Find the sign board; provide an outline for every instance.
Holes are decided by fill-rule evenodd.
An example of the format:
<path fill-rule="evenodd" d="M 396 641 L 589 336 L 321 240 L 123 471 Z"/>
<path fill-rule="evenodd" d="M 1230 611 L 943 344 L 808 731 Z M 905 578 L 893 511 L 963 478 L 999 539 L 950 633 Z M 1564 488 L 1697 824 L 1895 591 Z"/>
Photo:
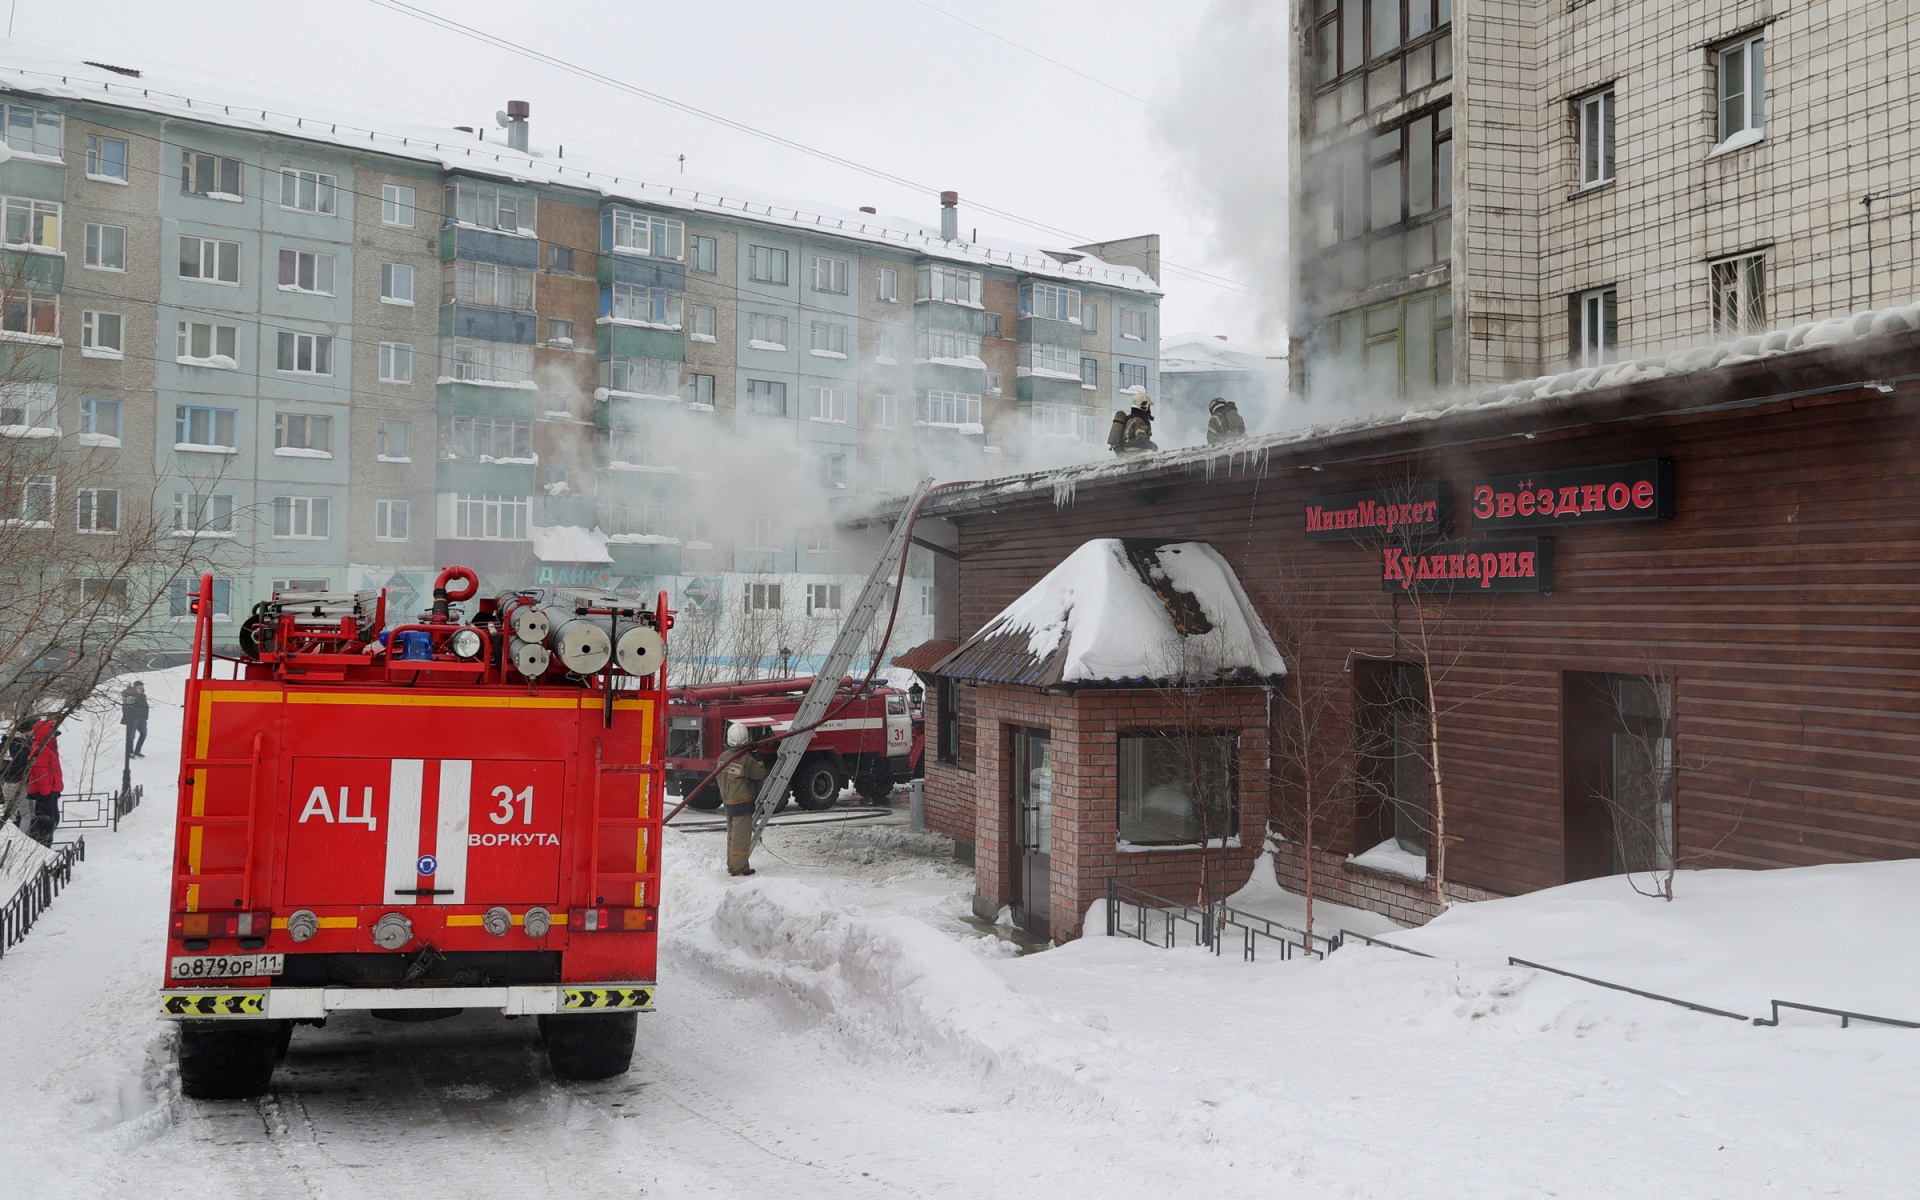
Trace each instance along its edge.
<path fill-rule="evenodd" d="M 595 564 L 565 565 L 540 565 L 537 574 L 537 585 L 542 586 L 565 586 L 591 588 L 607 590 L 613 586 L 613 576 L 611 570 L 604 566 Z"/>
<path fill-rule="evenodd" d="M 1553 542 L 1545 537 L 1437 543 L 1415 549 L 1388 547 L 1381 551 L 1381 590 L 1447 594 L 1498 593 L 1550 593 L 1553 589 Z"/>
<path fill-rule="evenodd" d="M 1333 494 L 1310 498 L 1304 508 L 1304 530 L 1307 541 L 1343 541 L 1366 538 L 1389 539 L 1413 539 L 1443 536 L 1451 525 L 1451 486 L 1445 483 L 1416 485 L 1400 489 Z"/>
<path fill-rule="evenodd" d="M 1674 460 L 1658 459 L 1601 466 L 1483 478 L 1472 482 L 1469 516 L 1474 529 L 1489 530 L 1663 519 L 1674 517 Z"/>

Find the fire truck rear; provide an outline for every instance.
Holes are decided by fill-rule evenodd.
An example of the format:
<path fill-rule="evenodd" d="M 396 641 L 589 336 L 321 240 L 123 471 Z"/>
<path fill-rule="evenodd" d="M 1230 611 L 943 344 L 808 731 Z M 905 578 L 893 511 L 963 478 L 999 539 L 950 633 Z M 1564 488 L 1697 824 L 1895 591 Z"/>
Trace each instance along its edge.
<path fill-rule="evenodd" d="M 537 1018 L 553 1072 L 564 1079 L 606 1078 L 629 1068 L 638 1012 L 653 1007 L 664 755 L 666 595 L 653 608 L 591 593 L 513 593 L 477 601 L 474 572 L 452 566 L 436 581 L 432 611 L 388 629 L 384 593 L 283 593 L 257 607 L 242 627 L 234 679 L 214 677 L 211 577 L 201 580 L 186 707 L 163 1014 L 179 1021 L 182 1088 L 191 1097 L 239 1097 L 263 1093 L 297 1023 L 320 1023 L 343 1009 L 417 1021 L 475 1008 Z"/>

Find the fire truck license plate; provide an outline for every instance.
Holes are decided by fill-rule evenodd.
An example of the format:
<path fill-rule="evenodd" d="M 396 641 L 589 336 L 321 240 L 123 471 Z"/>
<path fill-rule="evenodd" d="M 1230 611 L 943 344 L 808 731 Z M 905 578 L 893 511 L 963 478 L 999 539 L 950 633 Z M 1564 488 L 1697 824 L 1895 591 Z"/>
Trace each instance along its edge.
<path fill-rule="evenodd" d="M 171 974 L 176 979 L 206 980 L 277 975 L 284 971 L 284 953 L 226 956 L 195 956 L 175 957 L 171 959 Z"/>

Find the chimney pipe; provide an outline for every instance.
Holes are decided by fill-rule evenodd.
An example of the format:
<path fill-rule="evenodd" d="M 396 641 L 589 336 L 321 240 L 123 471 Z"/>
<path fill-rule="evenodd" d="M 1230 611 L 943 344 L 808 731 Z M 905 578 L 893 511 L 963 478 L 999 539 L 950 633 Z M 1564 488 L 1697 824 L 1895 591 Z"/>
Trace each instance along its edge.
<path fill-rule="evenodd" d="M 877 208 L 869 206 L 862 206 L 858 209 L 861 213 L 871 215 L 877 215 Z"/>
<path fill-rule="evenodd" d="M 529 129 L 528 120 L 530 113 L 529 103 L 523 100 L 509 100 L 507 104 L 507 137 L 510 148 L 524 153 L 529 151 Z"/>
<path fill-rule="evenodd" d="M 958 195 L 957 191 L 943 191 L 940 196 L 941 204 L 941 235 L 943 239 L 951 241 L 958 240 L 957 209 Z"/>

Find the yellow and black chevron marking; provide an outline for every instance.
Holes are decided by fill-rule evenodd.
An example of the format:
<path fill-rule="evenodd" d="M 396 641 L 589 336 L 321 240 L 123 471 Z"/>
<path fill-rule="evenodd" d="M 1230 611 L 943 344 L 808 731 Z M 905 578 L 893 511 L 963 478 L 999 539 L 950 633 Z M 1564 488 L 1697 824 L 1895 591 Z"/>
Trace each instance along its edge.
<path fill-rule="evenodd" d="M 164 1013 L 173 1016 L 263 1016 L 265 995 L 261 993 L 199 993 L 195 994 L 168 994 L 163 999 Z"/>
<path fill-rule="evenodd" d="M 652 1009 L 652 988 L 568 988 L 564 994 L 564 1008 L 569 1010 L 626 1008 L 643 1009 Z"/>

